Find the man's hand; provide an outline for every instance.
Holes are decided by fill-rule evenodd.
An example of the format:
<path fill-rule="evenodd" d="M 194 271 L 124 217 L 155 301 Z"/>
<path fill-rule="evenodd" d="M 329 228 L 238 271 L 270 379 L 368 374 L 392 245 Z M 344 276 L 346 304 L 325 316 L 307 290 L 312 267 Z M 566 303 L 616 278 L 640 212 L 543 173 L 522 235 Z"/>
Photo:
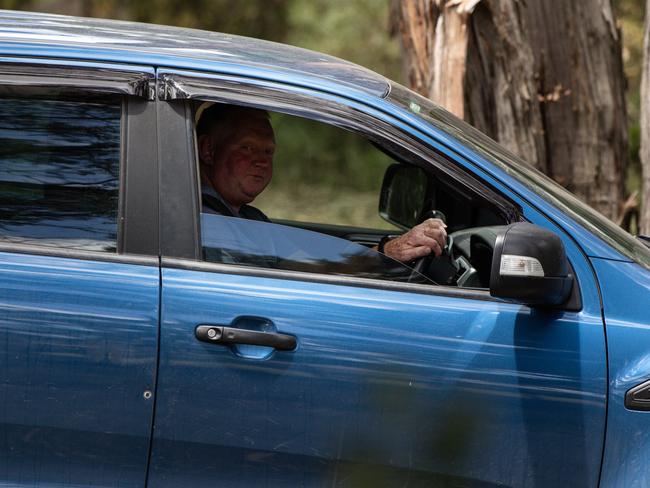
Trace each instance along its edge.
<path fill-rule="evenodd" d="M 384 246 L 384 254 L 392 258 L 402 262 L 407 262 L 428 255 L 433 252 L 438 257 L 442 252 L 446 244 L 446 226 L 442 220 L 435 218 L 431 218 L 417 225 L 404 234 L 387 242 Z"/>

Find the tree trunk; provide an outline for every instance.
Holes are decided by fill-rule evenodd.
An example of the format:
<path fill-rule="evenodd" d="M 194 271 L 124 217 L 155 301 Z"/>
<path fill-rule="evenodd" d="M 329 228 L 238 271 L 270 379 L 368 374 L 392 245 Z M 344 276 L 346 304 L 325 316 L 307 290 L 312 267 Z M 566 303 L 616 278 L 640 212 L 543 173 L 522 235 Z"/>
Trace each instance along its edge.
<path fill-rule="evenodd" d="M 467 102 L 467 111 L 465 120 L 493 138 L 535 167 L 548 174 L 547 153 L 543 115 L 539 99 L 533 51 L 528 38 L 530 34 L 525 23 L 519 2 L 505 1 L 484 1 L 477 6 L 470 20 L 471 33 L 467 53 L 467 74 L 462 84 Z"/>
<path fill-rule="evenodd" d="M 625 197 L 624 185 L 627 154 L 627 120 L 624 95 L 625 85 L 622 62 L 620 36 L 614 22 L 610 0 L 584 0 L 580 2 L 567 2 L 563 0 L 528 1 L 526 13 L 535 52 L 536 69 L 539 74 L 539 92 L 544 100 L 542 104 L 547 141 L 547 158 L 548 172 L 555 179 L 597 210 L 614 220 L 618 217 L 618 210 Z"/>
<path fill-rule="evenodd" d="M 639 222 L 639 234 L 650 235 L 650 9 L 650 0 L 646 1 L 646 12 L 644 32 L 644 56 L 641 86 L 640 118 L 641 132 L 641 142 L 640 157 L 642 168 L 642 204 Z"/>
<path fill-rule="evenodd" d="M 395 30 L 400 33 L 409 82 L 416 90 L 449 109 L 498 141 L 575 193 L 578 197 L 612 219 L 616 219 L 624 196 L 624 173 L 627 154 L 627 128 L 620 37 L 615 25 L 609 0 L 584 0 L 580 3 L 563 0 L 394 0 Z"/>
<path fill-rule="evenodd" d="M 450 80 L 463 80 L 465 75 L 468 31 L 467 20 L 474 7 L 481 0 L 466 0 L 447 2 L 437 0 L 398 0 L 393 3 L 393 12 L 396 23 L 393 27 L 393 33 L 400 33 L 404 54 L 405 69 L 411 88 L 426 97 L 430 98 L 461 118 L 464 114 L 464 91 L 461 83 L 449 83 Z"/>

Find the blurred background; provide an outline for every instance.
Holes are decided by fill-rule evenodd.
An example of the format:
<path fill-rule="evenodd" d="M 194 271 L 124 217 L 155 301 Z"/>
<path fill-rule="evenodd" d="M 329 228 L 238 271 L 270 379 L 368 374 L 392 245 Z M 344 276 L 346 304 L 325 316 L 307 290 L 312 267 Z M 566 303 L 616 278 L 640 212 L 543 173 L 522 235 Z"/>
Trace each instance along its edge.
<path fill-rule="evenodd" d="M 394 11 L 391 0 L 157 0 L 0 0 L 0 8 L 118 19 L 173 25 L 237 34 L 290 44 L 334 55 L 365 66 L 403 84 L 407 84 L 402 61 L 400 42 L 395 31 Z M 354 137 L 342 137 L 337 130 L 327 130 L 322 127 L 303 127 L 290 117 L 274 117 L 279 145 L 276 176 L 270 189 L 262 196 L 264 207 L 276 209 L 272 216 L 285 217 L 285 207 L 296 209 L 296 201 L 301 202 L 300 220 L 314 220 L 353 225 L 380 226 L 376 217 L 377 189 L 388 161 L 371 146 Z M 614 0 L 612 4 L 622 33 L 629 135 L 629 159 L 625 172 L 627 195 L 640 189 L 641 183 L 639 155 L 639 90 L 642 67 L 644 0 Z M 346 194 L 348 198 L 332 198 L 339 194 Z M 336 168 L 336 178 L 332 178 L 331 168 Z M 349 187 L 341 191 L 340 184 Z"/>

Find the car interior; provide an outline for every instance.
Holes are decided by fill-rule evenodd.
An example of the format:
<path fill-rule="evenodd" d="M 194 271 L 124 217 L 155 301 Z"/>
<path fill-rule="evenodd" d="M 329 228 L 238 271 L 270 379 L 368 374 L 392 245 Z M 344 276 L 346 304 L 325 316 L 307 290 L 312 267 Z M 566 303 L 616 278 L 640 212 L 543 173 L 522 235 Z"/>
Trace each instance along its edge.
<path fill-rule="evenodd" d="M 430 151 L 428 161 L 396 145 L 303 118 L 273 113 L 271 119 L 276 135 L 277 152 L 274 161 L 273 183 L 252 203 L 264 212 L 273 224 L 329 237 L 327 244 L 329 251 L 341 245 L 340 255 L 354 254 L 348 243 L 362 247 L 369 254 L 377 255 L 376 247 L 385 235 L 398 236 L 428 218 L 441 218 L 447 226 L 448 244 L 442 255 L 437 258 L 431 255 L 409 263 L 401 263 L 400 272 L 382 278 L 416 283 L 484 289 L 489 288 L 493 251 L 498 230 L 520 218 L 516 206 L 454 167 L 440 155 Z M 342 173 L 338 179 L 320 174 L 333 163 L 310 157 L 306 166 L 298 169 L 287 166 L 288 162 L 302 162 L 303 154 L 282 153 L 283 144 L 291 145 L 298 139 L 317 146 L 315 139 L 332 130 L 343 147 L 351 137 L 363 147 L 363 158 L 384 161 L 380 171 L 373 167 L 376 176 L 371 191 L 356 190 L 349 182 L 356 178 Z M 368 220 L 333 218 L 327 210 L 339 200 L 367 193 L 372 194 L 368 208 L 378 218 L 368 225 Z M 325 204 L 307 218 L 297 214 L 299 210 L 310 206 L 311 197 L 300 198 L 292 191 L 304 184 L 311 189 L 310 172 L 328 181 L 322 185 L 330 192 Z M 275 249 L 258 250 L 266 257 L 252 261 L 239 257 L 234 261 L 238 264 L 257 265 L 270 262 L 267 255 L 281 249 L 297 249 L 295 242 L 289 246 L 278 243 L 287 233 L 278 232 L 267 238 L 275 240 Z M 304 263 L 296 267 L 284 255 L 283 264 L 276 263 L 269 267 L 323 272 L 321 268 L 305 268 Z M 283 197 L 292 201 L 287 210 L 273 204 Z M 347 274 L 347 269 L 343 271 L 330 264 L 324 272 Z M 286 182 L 275 185 L 275 181 L 284 179 L 285 173 L 293 175 Z M 260 235 L 265 231 L 258 226 L 250 231 Z M 321 257 L 312 254 L 311 261 L 324 261 Z M 274 192 L 279 195 L 275 200 L 266 196 Z M 357 160 L 356 171 L 364 170 Z M 212 232 L 205 228 L 204 237 Z M 308 249 L 316 249 L 312 241 Z M 208 251 L 205 260 L 212 260 Z M 341 168 L 331 168 L 334 174 Z M 231 256 L 239 252 L 228 250 Z M 374 263 L 375 269 L 383 264 Z"/>

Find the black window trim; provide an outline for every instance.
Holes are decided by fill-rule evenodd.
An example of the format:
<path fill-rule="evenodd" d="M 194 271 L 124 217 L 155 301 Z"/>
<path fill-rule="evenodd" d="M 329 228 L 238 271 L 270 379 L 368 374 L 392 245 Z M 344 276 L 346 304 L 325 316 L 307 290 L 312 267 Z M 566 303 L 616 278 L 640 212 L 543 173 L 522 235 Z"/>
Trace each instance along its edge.
<path fill-rule="evenodd" d="M 201 259 L 200 238 L 199 178 L 196 165 L 191 107 L 183 101 L 175 101 L 165 102 L 157 101 L 158 148 L 160 173 L 159 179 L 160 239 L 160 255 L 197 260 Z"/>
<path fill-rule="evenodd" d="M 51 88 L 58 93 L 65 93 L 65 88 L 71 88 L 71 93 L 116 94 L 122 97 L 120 121 L 120 185 L 118 203 L 116 252 L 91 251 L 47 245 L 17 243 L 0 241 L 0 252 L 41 255 L 88 260 L 109 261 L 148 265 L 159 264 L 158 199 L 158 167 L 155 108 L 155 104 L 149 101 L 154 94 L 153 83 L 155 71 L 152 67 L 89 63 L 73 61 L 22 59 L 0 57 L 0 91 L 5 87 L 32 88 L 45 93 Z"/>
<path fill-rule="evenodd" d="M 359 134 L 385 146 L 392 142 L 410 154 L 414 154 L 430 169 L 434 166 L 463 184 L 472 192 L 489 196 L 503 211 L 510 222 L 521 220 L 521 208 L 458 167 L 445 156 L 415 139 L 412 135 L 394 128 L 385 119 L 391 116 L 372 109 L 362 111 L 345 103 L 345 98 L 276 82 L 269 82 L 229 75 L 210 74 L 165 68 L 158 70 L 159 117 L 160 145 L 158 150 L 161 155 L 161 197 L 161 267 L 172 268 L 335 284 L 360 286 L 380 289 L 469 298 L 508 303 L 503 300 L 491 297 L 488 290 L 417 284 L 375 279 L 282 270 L 201 261 L 200 212 L 198 190 L 198 176 L 191 102 L 201 100 L 252 106 L 303 117 L 333 125 Z M 192 84 L 193 76 L 197 77 L 196 85 Z"/>
<path fill-rule="evenodd" d="M 2 71 L 0 78 L 0 86 L 37 87 L 41 89 L 52 88 L 59 91 L 69 89 L 75 93 L 81 91 L 105 93 L 112 93 L 143 98 L 149 100 L 155 100 L 155 72 L 153 68 L 149 67 L 108 63 L 95 63 L 82 61 L 37 59 L 32 58 L 0 57 L 0 64 Z"/>

